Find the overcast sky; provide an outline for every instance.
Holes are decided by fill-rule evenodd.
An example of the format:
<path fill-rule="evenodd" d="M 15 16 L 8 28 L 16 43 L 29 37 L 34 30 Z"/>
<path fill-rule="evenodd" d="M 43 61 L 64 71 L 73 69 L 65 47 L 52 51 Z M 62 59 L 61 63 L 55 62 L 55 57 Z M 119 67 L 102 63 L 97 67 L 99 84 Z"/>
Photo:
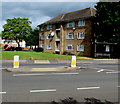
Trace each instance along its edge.
<path fill-rule="evenodd" d="M 90 7 L 95 7 L 93 6 L 97 3 L 95 2 L 2 2 L 2 20 L 0 22 L 2 21 L 2 24 L 5 24 L 5 20 L 9 18 L 20 17 L 25 17 L 30 19 L 31 22 L 32 20 L 32 25 L 30 25 L 34 28 L 39 24 L 40 24 L 48 20 L 61 14 L 69 12 L 78 10 Z"/>

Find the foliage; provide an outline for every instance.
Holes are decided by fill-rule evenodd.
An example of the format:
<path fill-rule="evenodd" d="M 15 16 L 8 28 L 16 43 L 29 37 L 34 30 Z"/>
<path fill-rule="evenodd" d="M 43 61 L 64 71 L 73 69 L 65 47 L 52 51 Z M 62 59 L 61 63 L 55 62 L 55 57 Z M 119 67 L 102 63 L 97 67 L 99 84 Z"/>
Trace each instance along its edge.
<path fill-rule="evenodd" d="M 8 22 L 4 25 L 3 26 L 4 30 L 2 32 L 2 37 L 5 39 L 12 40 L 16 40 L 17 44 L 18 42 L 18 48 L 20 46 L 19 42 L 23 41 L 21 40 L 26 40 L 27 38 L 31 33 L 30 33 L 32 29 L 30 25 L 32 22 L 28 20 L 30 19 L 26 18 L 14 18 L 12 19 L 6 19 L 6 22 Z"/>
<path fill-rule="evenodd" d="M 28 46 L 35 45 L 39 45 L 39 30 L 40 29 L 36 28 L 30 32 L 32 33 L 27 37 L 29 38 L 25 39 L 27 47 Z"/>
<path fill-rule="evenodd" d="M 96 11 L 96 17 L 94 18 L 95 22 L 94 27 L 95 32 L 97 41 L 102 42 L 107 42 L 120 43 L 120 2 L 98 2 L 96 6 L 95 5 Z"/>
<path fill-rule="evenodd" d="M 63 55 L 72 55 L 72 53 L 67 51 L 65 51 L 64 50 Z"/>
<path fill-rule="evenodd" d="M 37 52 L 43 52 L 43 48 L 41 47 L 39 47 L 34 50 Z"/>
<path fill-rule="evenodd" d="M 83 103 L 78 103 L 78 101 L 73 98 L 70 97 L 62 100 L 60 98 L 60 102 L 52 101 L 51 104 L 115 104 L 109 101 L 105 100 L 105 102 L 102 102 L 101 100 L 91 97 L 93 98 L 84 98 L 85 102 Z"/>

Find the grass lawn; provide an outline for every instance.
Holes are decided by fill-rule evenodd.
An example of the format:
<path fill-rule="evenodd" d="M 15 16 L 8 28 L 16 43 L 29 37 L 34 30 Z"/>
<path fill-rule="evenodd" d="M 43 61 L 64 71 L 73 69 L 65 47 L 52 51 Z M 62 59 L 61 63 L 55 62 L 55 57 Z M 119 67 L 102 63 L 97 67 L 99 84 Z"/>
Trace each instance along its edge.
<path fill-rule="evenodd" d="M 20 57 L 20 59 L 25 59 L 29 60 L 36 59 L 71 59 L 71 55 L 63 55 L 48 53 L 36 52 L 22 51 L 2 51 L 2 59 L 5 60 L 5 59 L 9 60 L 13 60 L 14 56 L 15 55 L 19 55 Z M 92 59 L 88 57 L 83 57 L 77 56 L 77 59 Z"/>

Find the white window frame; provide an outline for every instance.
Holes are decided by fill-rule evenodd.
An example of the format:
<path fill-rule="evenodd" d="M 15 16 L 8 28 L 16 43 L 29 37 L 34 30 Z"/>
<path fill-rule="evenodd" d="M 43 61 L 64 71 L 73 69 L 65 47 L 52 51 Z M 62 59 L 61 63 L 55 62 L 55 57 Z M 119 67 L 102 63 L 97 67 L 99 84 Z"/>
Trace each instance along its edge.
<path fill-rule="evenodd" d="M 70 22 L 68 23 L 67 24 L 67 28 L 74 27 L 74 22 Z"/>
<path fill-rule="evenodd" d="M 85 20 L 79 20 L 78 22 L 78 26 L 85 26 Z"/>
<path fill-rule="evenodd" d="M 77 45 L 77 51 L 84 52 L 84 47 L 86 47 L 82 44 L 78 44 L 80 45 Z"/>
<path fill-rule="evenodd" d="M 47 25 L 47 30 L 52 30 L 52 25 Z"/>
<path fill-rule="evenodd" d="M 40 40 L 44 40 L 44 35 L 40 35 Z"/>
<path fill-rule="evenodd" d="M 72 50 L 74 50 L 74 46 L 71 44 L 67 44 L 66 46 L 66 50 L 74 51 Z M 71 47 L 71 49 L 67 48 L 70 47 Z"/>
<path fill-rule="evenodd" d="M 52 49 L 52 44 L 47 44 L 46 47 L 46 49 Z"/>
<path fill-rule="evenodd" d="M 74 39 L 74 33 L 67 33 L 66 35 L 66 39 Z"/>
<path fill-rule="evenodd" d="M 77 39 L 85 39 L 85 32 L 78 32 L 77 35 Z"/>
<path fill-rule="evenodd" d="M 44 48 L 44 44 L 40 44 L 40 47 L 43 48 Z"/>

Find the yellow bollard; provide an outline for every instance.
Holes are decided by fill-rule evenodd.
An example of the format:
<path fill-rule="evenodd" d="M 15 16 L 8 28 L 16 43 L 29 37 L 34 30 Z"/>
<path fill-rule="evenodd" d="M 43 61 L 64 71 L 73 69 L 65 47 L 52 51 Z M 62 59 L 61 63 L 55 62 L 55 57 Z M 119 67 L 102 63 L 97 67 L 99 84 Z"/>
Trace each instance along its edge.
<path fill-rule="evenodd" d="M 76 67 L 76 56 L 72 56 L 71 65 L 71 67 Z"/>
<path fill-rule="evenodd" d="M 13 68 L 19 68 L 19 56 L 15 55 L 17 56 L 14 56 Z"/>

